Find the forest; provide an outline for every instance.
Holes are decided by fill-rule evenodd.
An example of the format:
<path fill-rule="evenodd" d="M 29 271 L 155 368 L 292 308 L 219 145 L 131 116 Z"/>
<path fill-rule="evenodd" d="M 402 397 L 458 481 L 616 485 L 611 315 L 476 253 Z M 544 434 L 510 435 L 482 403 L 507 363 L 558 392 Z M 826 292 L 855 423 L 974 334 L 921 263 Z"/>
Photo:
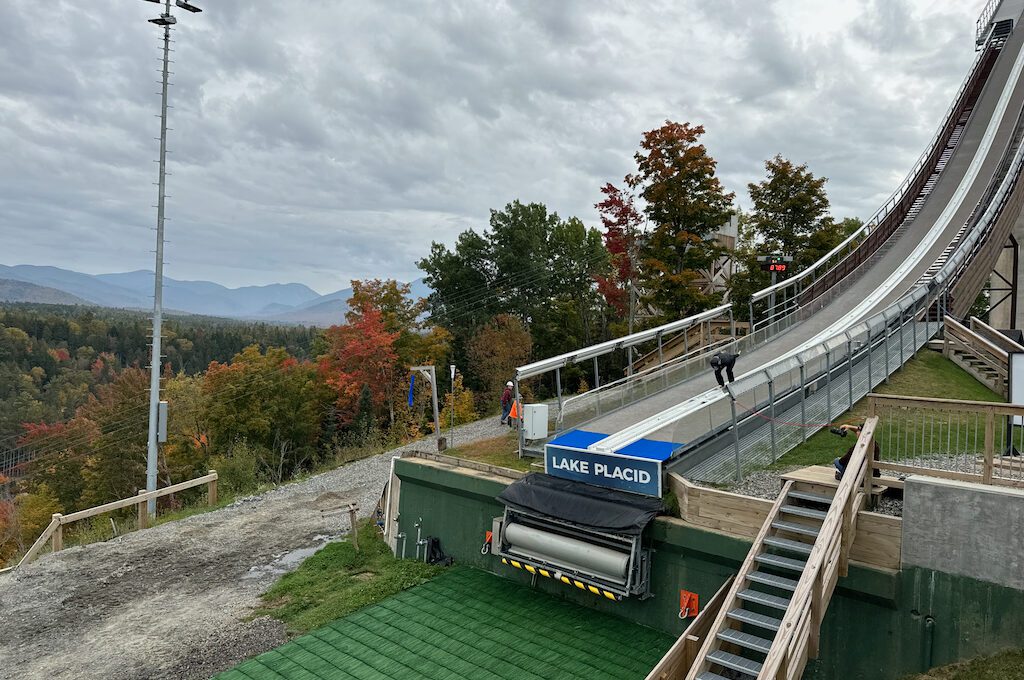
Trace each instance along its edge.
<path fill-rule="evenodd" d="M 540 203 L 515 200 L 492 212 L 484 226 L 462 232 L 452 246 L 436 242 L 417 264 L 432 292 L 427 299 L 412 299 L 407 285 L 391 280 L 355 280 L 347 315 L 330 328 L 318 329 L 173 316 L 165 325 L 161 394 L 169 404 L 168 441 L 159 449 L 159 487 L 218 470 L 225 494 L 243 494 L 431 433 L 430 387 L 418 379 L 410 401 L 410 366 L 438 365 L 444 423 L 469 421 L 498 411 L 501 390 L 519 365 L 692 314 L 729 300 L 744 319 L 749 296 L 770 281 L 755 261 L 760 253 L 792 253 L 791 277 L 826 253 L 860 225 L 857 219 L 834 220 L 822 177 L 780 155 L 764 161 L 764 176 L 748 185 L 750 211 L 738 212 L 739 238 L 729 255 L 741 265 L 724 292 L 699 286 L 700 272 L 726 253 L 715 234 L 738 211 L 716 174 L 717 164 L 701 141 L 704 127 L 670 121 L 643 134 L 634 158 L 636 171 L 594 188 L 599 226 L 561 215 Z M 135 494 L 145 485 L 149 376 L 149 316 L 130 311 L 37 305 L 0 306 L 0 564 L 26 550 L 55 512 L 66 513 Z M 586 391 L 590 377 L 586 367 L 575 366 L 561 377 L 571 391 Z M 522 385 L 525 399 L 549 397 L 551 386 L 539 382 Z M 621 358 L 605 358 L 601 376 L 622 374 Z M 453 385 L 446 378 L 449 363 L 459 368 Z M 189 502 L 187 497 L 168 497 L 168 508 Z"/>

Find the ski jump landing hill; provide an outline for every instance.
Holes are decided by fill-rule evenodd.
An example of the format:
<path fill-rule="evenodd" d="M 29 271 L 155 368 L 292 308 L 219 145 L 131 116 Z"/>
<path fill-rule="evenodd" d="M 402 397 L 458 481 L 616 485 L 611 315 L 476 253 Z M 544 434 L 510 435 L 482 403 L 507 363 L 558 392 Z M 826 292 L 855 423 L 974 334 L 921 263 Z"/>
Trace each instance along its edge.
<path fill-rule="evenodd" d="M 548 428 L 526 427 L 519 444 L 524 454 L 544 455 L 549 474 L 650 495 L 660 495 L 662 474 L 668 469 L 714 483 L 742 477 L 745 469 L 773 461 L 806 438 L 814 429 L 795 425 L 826 424 L 894 372 L 931 338 L 942 332 L 945 314 L 962 317 L 976 300 L 1020 216 L 1024 194 L 1019 181 L 1024 155 L 1024 31 L 1016 30 L 1024 0 L 990 2 L 978 23 L 976 57 L 935 134 L 904 181 L 864 226 L 806 271 L 755 294 L 745 313 L 750 323 L 737 323 L 730 303 L 666 325 L 518 368 L 515 382 L 537 378 L 553 382 L 559 398 L 551 406 Z M 641 345 L 650 352 L 645 368 L 602 385 L 598 360 L 614 352 L 632 352 Z M 723 347 L 741 351 L 736 380 L 725 392 L 718 387 L 707 365 L 710 354 Z M 566 398 L 562 393 L 561 370 L 581 362 L 593 363 L 594 390 Z M 665 351 L 680 338 L 688 345 L 683 353 Z"/>

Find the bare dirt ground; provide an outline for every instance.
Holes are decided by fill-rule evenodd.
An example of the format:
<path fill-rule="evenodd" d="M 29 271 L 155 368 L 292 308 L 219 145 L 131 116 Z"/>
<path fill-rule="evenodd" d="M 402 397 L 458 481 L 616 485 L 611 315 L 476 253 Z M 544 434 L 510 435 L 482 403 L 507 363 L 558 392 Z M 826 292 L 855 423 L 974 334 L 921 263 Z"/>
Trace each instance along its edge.
<path fill-rule="evenodd" d="M 249 620 L 262 592 L 327 541 L 347 533 L 347 515 L 321 516 L 321 507 L 357 502 L 364 517 L 372 514 L 388 476 L 392 456 L 409 449 L 429 450 L 429 440 L 353 463 L 309 479 L 235 502 L 230 506 L 104 542 L 68 549 L 42 558 L 20 570 L 0 576 L 0 678 L 60 678 L 122 680 L 157 678 L 204 678 L 285 642 L 284 624 L 266 617 Z M 455 429 L 456 444 L 494 437 L 508 431 L 493 417 Z"/>

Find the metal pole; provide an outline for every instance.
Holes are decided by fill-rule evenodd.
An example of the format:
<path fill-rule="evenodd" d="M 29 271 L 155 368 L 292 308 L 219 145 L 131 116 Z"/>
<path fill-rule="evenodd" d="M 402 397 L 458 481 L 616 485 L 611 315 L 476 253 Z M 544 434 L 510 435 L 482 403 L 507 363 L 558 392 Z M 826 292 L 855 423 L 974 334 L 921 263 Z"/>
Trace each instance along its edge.
<path fill-rule="evenodd" d="M 663 337 L 661 332 L 657 333 L 658 349 L 658 360 L 660 369 L 664 365 L 663 348 Z M 667 371 L 661 370 L 663 378 L 663 386 L 668 387 Z"/>
<path fill-rule="evenodd" d="M 800 429 L 802 442 L 807 440 L 807 429 L 806 425 L 807 421 L 806 414 L 806 394 L 807 390 L 806 381 L 806 371 L 805 366 L 801 360 L 800 367 L 800 375 L 801 397 L 800 407 L 801 419 L 801 425 Z"/>
<path fill-rule="evenodd" d="M 562 389 L 560 377 L 560 367 L 556 367 L 555 371 L 556 383 L 556 392 L 559 409 L 560 412 L 563 406 L 562 395 Z"/>
<path fill-rule="evenodd" d="M 440 451 L 440 442 L 442 438 L 441 431 L 437 390 L 437 385 L 435 368 L 432 364 L 429 369 L 429 376 L 431 383 L 432 405 L 435 429 L 438 445 Z"/>
<path fill-rule="evenodd" d="M 888 385 L 890 381 L 890 364 L 889 360 L 890 350 L 890 343 L 889 339 L 890 335 L 889 331 L 888 320 L 883 316 L 884 338 L 885 376 L 884 381 Z"/>
<path fill-rule="evenodd" d="M 848 404 L 850 409 L 852 409 L 854 403 L 853 394 L 853 353 L 852 340 L 848 340 L 848 385 L 849 399 Z"/>
<path fill-rule="evenodd" d="M 777 448 L 776 427 L 775 417 L 776 413 L 775 403 L 774 380 L 769 380 L 768 385 L 769 389 L 770 409 L 770 432 L 772 455 L 773 464 L 778 458 Z"/>
<path fill-rule="evenodd" d="M 868 379 L 867 392 L 870 393 L 874 387 L 872 366 L 873 360 L 872 351 L 873 353 L 873 341 L 870 328 L 869 327 L 867 334 L 867 365 Z"/>
<path fill-rule="evenodd" d="M 160 380 L 162 364 L 162 283 L 164 252 L 165 192 L 168 94 L 170 25 L 166 23 L 163 27 L 163 46 L 160 139 L 160 148 L 158 178 L 158 193 L 154 288 L 154 306 L 152 328 L 152 348 L 150 374 L 149 424 L 148 431 L 146 491 L 155 491 L 157 486 L 158 440 L 158 413 L 160 398 Z M 152 518 L 156 515 L 156 498 L 151 498 L 147 504 L 148 515 Z M 165 0 L 165 15 L 170 15 L 170 0 Z"/>
<path fill-rule="evenodd" d="M 525 447 L 525 430 L 523 426 L 524 422 L 523 407 L 521 400 L 518 375 L 514 382 L 514 403 L 517 409 L 517 413 L 516 426 L 518 431 L 519 451 L 520 458 L 524 455 Z"/>
<path fill-rule="evenodd" d="M 899 336 L 900 358 L 900 365 L 901 367 L 905 364 L 904 337 L 904 326 L 903 315 L 901 311 L 899 320 L 900 324 L 899 329 Z"/>
<path fill-rule="evenodd" d="M 733 424 L 736 473 L 736 479 L 737 483 L 742 483 L 742 474 L 740 450 L 740 438 L 738 428 L 738 422 L 736 410 L 736 402 L 732 398 L 730 401 Z"/>
<path fill-rule="evenodd" d="M 595 384 L 594 387 L 595 389 L 600 387 L 600 378 L 599 374 L 598 361 L 597 357 L 593 357 L 593 364 Z"/>
<path fill-rule="evenodd" d="M 830 422 L 832 418 L 831 382 L 830 384 L 831 372 L 831 364 L 830 360 L 831 354 L 831 350 L 826 350 L 826 408 L 827 406 L 826 420 Z"/>
<path fill-rule="evenodd" d="M 730 302 L 729 311 L 730 334 L 733 339 L 737 338 L 736 337 L 736 327 L 733 309 Z"/>
<path fill-rule="evenodd" d="M 748 310 L 749 314 L 748 321 L 748 335 L 752 335 L 754 331 L 754 320 L 753 301 L 752 297 L 748 304 Z"/>

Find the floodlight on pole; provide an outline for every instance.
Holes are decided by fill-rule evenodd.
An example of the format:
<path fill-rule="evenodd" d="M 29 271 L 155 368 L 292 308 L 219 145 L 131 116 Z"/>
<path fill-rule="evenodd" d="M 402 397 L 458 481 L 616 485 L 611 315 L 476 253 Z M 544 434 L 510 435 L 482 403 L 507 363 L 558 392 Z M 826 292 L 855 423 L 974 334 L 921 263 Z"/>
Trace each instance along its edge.
<path fill-rule="evenodd" d="M 160 147 L 158 182 L 158 192 L 154 286 L 154 297 L 150 376 L 150 393 L 148 434 L 146 487 L 148 491 L 156 491 L 159 444 L 160 399 L 160 380 L 162 364 L 162 286 L 164 255 L 165 190 L 167 142 L 167 128 L 170 30 L 178 21 L 171 15 L 171 0 L 145 0 L 165 6 L 161 16 L 148 21 L 163 28 L 163 40 Z M 156 500 L 151 498 L 147 505 L 148 513 L 152 519 L 156 513 Z M 190 5 L 189 11 L 195 12 L 200 10 Z M 178 5 L 182 7 L 182 0 L 178 0 Z"/>

